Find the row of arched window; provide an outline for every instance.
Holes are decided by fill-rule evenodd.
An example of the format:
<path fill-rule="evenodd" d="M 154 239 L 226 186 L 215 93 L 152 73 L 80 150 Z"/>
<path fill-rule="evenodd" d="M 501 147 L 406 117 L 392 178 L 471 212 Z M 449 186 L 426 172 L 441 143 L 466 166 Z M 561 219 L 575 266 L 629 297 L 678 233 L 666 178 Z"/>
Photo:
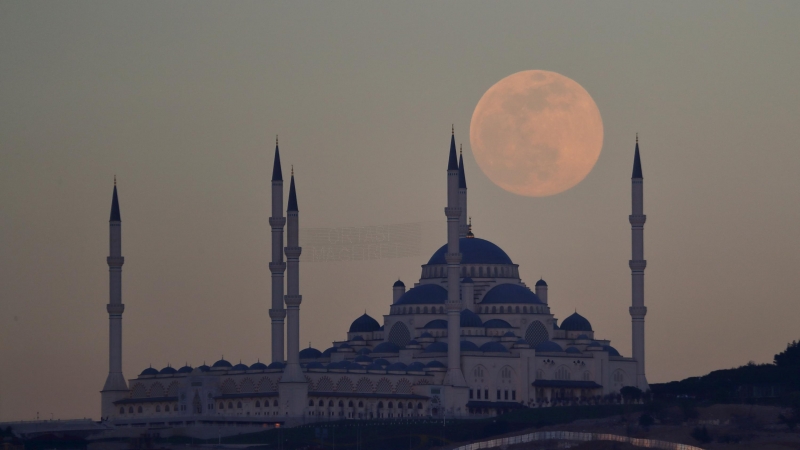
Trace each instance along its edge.
<path fill-rule="evenodd" d="M 163 412 L 169 412 L 173 411 L 175 412 L 179 411 L 178 405 L 172 405 L 166 404 L 168 405 L 164 405 Z M 120 407 L 119 412 L 120 416 L 126 414 L 126 410 L 125 407 Z M 134 406 L 129 406 L 127 410 L 128 415 L 134 413 Z M 135 410 L 137 414 L 138 413 L 143 413 L 143 406 L 138 406 Z M 161 405 L 156 405 L 155 412 L 162 412 L 162 408 Z"/>
<path fill-rule="evenodd" d="M 483 266 L 461 265 L 461 277 L 476 277 L 480 278 L 487 277 L 514 278 L 519 278 L 518 271 L 516 267 L 506 265 L 496 266 Z M 433 266 L 426 266 L 423 270 L 422 278 L 440 278 L 447 277 L 447 265 L 435 265 Z"/>
<path fill-rule="evenodd" d="M 529 314 L 541 313 L 545 312 L 543 307 L 529 306 L 512 306 L 477 306 L 477 312 L 481 314 L 496 313 L 502 314 L 507 313 L 526 314 L 531 313 Z"/>

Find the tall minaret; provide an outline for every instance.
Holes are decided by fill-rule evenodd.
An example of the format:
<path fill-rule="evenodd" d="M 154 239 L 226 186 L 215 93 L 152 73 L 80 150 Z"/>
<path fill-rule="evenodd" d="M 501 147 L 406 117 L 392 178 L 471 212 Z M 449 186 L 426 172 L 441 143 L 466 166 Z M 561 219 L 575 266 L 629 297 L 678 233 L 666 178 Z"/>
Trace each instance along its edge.
<path fill-rule="evenodd" d="M 632 233 L 632 258 L 629 262 L 632 278 L 632 305 L 629 310 L 632 320 L 632 348 L 633 356 L 637 362 L 637 387 L 643 390 L 649 389 L 645 374 L 645 344 L 644 323 L 647 309 L 644 305 L 644 272 L 646 265 L 643 254 L 643 229 L 646 217 L 643 213 L 643 181 L 637 134 L 632 177 L 632 213 L 629 217 Z"/>
<path fill-rule="evenodd" d="M 115 415 L 116 411 L 113 402 L 127 396 L 129 392 L 128 387 L 122 372 L 122 315 L 124 308 L 121 297 L 122 267 L 124 263 L 124 259 L 121 254 L 121 218 L 115 178 L 109 226 L 110 226 L 110 254 L 106 260 L 109 267 L 109 303 L 106 308 L 109 315 L 109 372 L 101 394 L 101 416 L 105 418 Z"/>
<path fill-rule="evenodd" d="M 447 174 L 447 206 L 444 211 L 447 218 L 448 249 L 445 257 L 447 264 L 447 282 L 448 296 L 446 305 L 448 320 L 448 369 L 444 384 L 458 387 L 467 386 L 460 365 L 460 317 L 461 307 L 460 264 L 462 256 L 459 250 L 459 229 L 461 214 L 461 208 L 459 204 L 459 181 L 460 171 L 456 152 L 453 129 L 452 133 Z"/>
<path fill-rule="evenodd" d="M 461 214 L 459 220 L 459 238 L 466 238 L 468 230 L 467 215 L 467 188 L 464 169 L 463 156 L 461 147 L 459 150 L 459 176 L 458 191 L 459 205 L 461 209 Z"/>
<path fill-rule="evenodd" d="M 292 417 L 302 416 L 308 397 L 308 384 L 299 363 L 299 326 L 299 307 L 303 298 L 299 293 L 299 258 L 302 250 L 299 244 L 299 230 L 297 201 L 294 178 L 292 170 L 287 211 L 287 244 L 285 251 L 287 262 L 287 294 L 284 298 L 287 310 L 287 362 L 279 386 L 279 393 L 285 415 Z"/>
<path fill-rule="evenodd" d="M 269 312 L 271 320 L 271 330 L 272 362 L 284 362 L 284 321 L 286 314 L 284 307 L 284 273 L 286 269 L 286 265 L 283 260 L 284 237 L 283 236 L 286 219 L 283 215 L 283 182 L 278 144 L 278 140 L 276 136 L 276 143 L 272 179 L 272 215 L 269 220 L 272 233 L 272 261 L 269 265 L 272 281 L 272 306 Z"/>

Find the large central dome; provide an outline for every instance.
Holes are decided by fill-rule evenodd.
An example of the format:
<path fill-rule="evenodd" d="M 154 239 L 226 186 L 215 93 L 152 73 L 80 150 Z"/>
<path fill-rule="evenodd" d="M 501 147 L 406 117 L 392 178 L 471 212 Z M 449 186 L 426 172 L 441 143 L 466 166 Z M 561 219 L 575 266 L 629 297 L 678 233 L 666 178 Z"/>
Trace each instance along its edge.
<path fill-rule="evenodd" d="M 461 264 L 514 264 L 508 256 L 500 247 L 489 241 L 477 238 L 459 238 L 459 249 L 462 256 Z M 446 264 L 445 255 L 448 246 L 446 243 L 434 253 L 428 262 L 428 265 Z"/>

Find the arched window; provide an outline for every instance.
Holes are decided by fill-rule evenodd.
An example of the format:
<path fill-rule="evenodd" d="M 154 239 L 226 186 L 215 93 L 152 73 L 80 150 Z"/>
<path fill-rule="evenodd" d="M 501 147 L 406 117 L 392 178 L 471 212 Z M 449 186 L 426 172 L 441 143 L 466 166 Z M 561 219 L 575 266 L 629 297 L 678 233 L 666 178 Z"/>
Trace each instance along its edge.
<path fill-rule="evenodd" d="M 388 402 L 388 408 L 393 409 L 393 402 Z"/>
<path fill-rule="evenodd" d="M 420 401 L 417 406 L 418 411 L 419 410 L 422 410 L 423 408 L 422 404 Z"/>
<path fill-rule="evenodd" d="M 318 405 L 319 406 L 321 407 L 324 406 L 324 402 L 323 400 L 319 400 Z"/>
<path fill-rule="evenodd" d="M 161 407 L 160 405 L 156 405 L 156 412 L 161 412 Z"/>
<path fill-rule="evenodd" d="M 344 403 L 341 399 L 338 403 L 339 408 L 340 407 L 344 407 Z"/>
<path fill-rule="evenodd" d="M 423 313 L 426 314 L 428 313 L 428 307 L 426 306 L 424 307 L 423 308 Z"/>
<path fill-rule="evenodd" d="M 358 403 L 358 407 L 363 407 L 363 401 L 359 401 Z"/>
<path fill-rule="evenodd" d="M 139 406 L 137 410 L 138 413 L 142 413 L 143 411 L 143 410 L 142 406 Z"/>
<path fill-rule="evenodd" d="M 237 408 L 240 409 L 244 408 L 243 407 L 242 402 L 238 402 L 237 404 Z"/>
<path fill-rule="evenodd" d="M 274 400 L 273 405 L 275 407 L 279 406 L 278 405 L 278 400 L 276 400 L 278 399 Z"/>
<path fill-rule="evenodd" d="M 565 366 L 561 366 L 556 370 L 555 377 L 558 380 L 570 380 L 571 376 L 569 371 Z"/>
<path fill-rule="evenodd" d="M 496 313 L 497 311 L 495 306 L 493 306 L 492 309 L 492 313 Z"/>
<path fill-rule="evenodd" d="M 119 413 L 121 414 L 125 414 L 125 410 L 124 407 L 121 407 Z"/>
<path fill-rule="evenodd" d="M 413 404 L 410 402 L 409 401 L 407 405 L 408 409 L 412 409 L 413 408 Z"/>
<path fill-rule="evenodd" d="M 354 405 L 353 401 L 352 400 L 348 402 L 348 407 L 353 407 Z"/>
<path fill-rule="evenodd" d="M 170 411 L 170 407 L 171 406 L 167 405 L 165 407 L 165 412 L 169 412 Z"/>
<path fill-rule="evenodd" d="M 504 307 L 502 306 L 500 306 L 499 311 L 500 314 L 503 314 L 504 312 Z"/>
<path fill-rule="evenodd" d="M 314 405 L 313 399 L 310 399 L 309 402 L 309 406 L 311 407 L 315 406 Z"/>
<path fill-rule="evenodd" d="M 417 306 L 416 309 L 416 313 L 419 314 L 420 312 L 420 307 Z"/>
<path fill-rule="evenodd" d="M 591 381 L 591 375 L 589 371 L 585 371 L 583 374 L 583 380 L 586 381 Z"/>
<path fill-rule="evenodd" d="M 229 402 L 227 406 L 229 410 L 230 409 L 233 409 L 233 403 L 231 402 Z"/>
<path fill-rule="evenodd" d="M 483 277 L 483 267 L 480 267 L 479 270 L 479 277 Z"/>
<path fill-rule="evenodd" d="M 128 413 L 133 413 L 134 411 L 133 407 L 131 405 L 128 410 Z"/>
<path fill-rule="evenodd" d="M 218 409 L 223 410 L 224 410 L 224 403 L 220 402 L 219 405 Z"/>
<path fill-rule="evenodd" d="M 398 408 L 401 409 L 403 408 L 403 404 L 402 402 L 398 402 Z"/>
<path fill-rule="evenodd" d="M 260 401 L 256 401 L 255 406 L 256 408 L 260 408 L 261 406 Z"/>
<path fill-rule="evenodd" d="M 377 407 L 378 409 L 382 409 L 384 406 L 382 401 L 379 401 Z"/>
<path fill-rule="evenodd" d="M 515 311 L 515 313 L 519 314 L 520 313 L 520 309 L 519 306 L 516 306 Z"/>
<path fill-rule="evenodd" d="M 527 306 L 524 306 L 523 309 L 523 313 L 527 314 L 528 313 L 528 309 Z"/>
<path fill-rule="evenodd" d="M 331 399 L 328 404 L 329 407 L 333 407 L 334 405 L 334 403 Z"/>

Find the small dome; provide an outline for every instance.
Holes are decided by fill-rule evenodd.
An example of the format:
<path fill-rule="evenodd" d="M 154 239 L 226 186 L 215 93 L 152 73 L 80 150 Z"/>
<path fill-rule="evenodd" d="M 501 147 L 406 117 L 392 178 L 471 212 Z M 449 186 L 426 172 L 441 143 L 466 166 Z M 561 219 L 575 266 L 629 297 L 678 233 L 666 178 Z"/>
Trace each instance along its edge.
<path fill-rule="evenodd" d="M 428 353 L 441 352 L 445 353 L 448 351 L 448 347 L 447 343 L 443 342 L 434 342 L 426 347 L 423 352 L 424 353 Z"/>
<path fill-rule="evenodd" d="M 439 285 L 431 284 L 424 284 L 412 288 L 405 292 L 395 303 L 396 305 L 413 304 L 444 304 L 447 298 L 447 290 Z"/>
<path fill-rule="evenodd" d="M 322 357 L 322 352 L 314 348 L 310 347 L 304 349 L 299 352 L 299 358 L 302 359 L 314 359 Z"/>
<path fill-rule="evenodd" d="M 424 366 L 429 369 L 438 368 L 446 369 L 445 365 L 439 361 L 435 360 L 434 360 L 430 362 Z"/>
<path fill-rule="evenodd" d="M 190 366 L 186 365 L 182 367 L 176 372 L 181 373 L 191 373 L 194 369 Z"/>
<path fill-rule="evenodd" d="M 373 360 L 373 363 L 379 365 L 383 367 L 386 367 L 390 365 L 390 363 L 388 360 L 381 358 Z"/>
<path fill-rule="evenodd" d="M 530 345 L 525 339 L 521 338 L 514 343 L 514 348 L 530 348 Z"/>
<path fill-rule="evenodd" d="M 573 346 L 569 346 L 571 347 L 566 348 L 565 352 L 568 353 L 576 354 L 580 354 L 581 352 L 579 349 Z"/>
<path fill-rule="evenodd" d="M 402 281 L 398 279 L 393 285 L 393 287 L 405 287 L 405 285 Z"/>
<path fill-rule="evenodd" d="M 411 371 L 423 371 L 425 367 L 425 366 L 422 362 L 416 361 L 417 362 L 413 362 L 407 366 L 406 370 Z"/>
<path fill-rule="evenodd" d="M 366 355 L 359 355 L 353 360 L 357 363 L 372 363 L 373 360 L 374 359 Z"/>
<path fill-rule="evenodd" d="M 268 366 L 268 369 L 281 369 L 285 368 L 285 364 L 282 362 L 277 361 L 272 363 Z"/>
<path fill-rule="evenodd" d="M 478 315 L 472 311 L 468 309 L 463 309 L 460 314 L 460 327 L 482 327 L 483 323 Z"/>
<path fill-rule="evenodd" d="M 593 331 L 590 322 L 582 316 L 575 312 L 564 320 L 559 328 L 563 330 L 574 331 Z"/>
<path fill-rule="evenodd" d="M 352 342 L 360 342 L 364 341 L 364 338 L 360 335 L 358 335 L 349 340 Z"/>
<path fill-rule="evenodd" d="M 563 349 L 556 343 L 548 340 L 540 343 L 534 348 L 538 352 L 563 352 Z"/>
<path fill-rule="evenodd" d="M 491 341 L 481 345 L 480 350 L 484 352 L 508 352 L 508 349 L 500 343 L 495 341 Z"/>
<path fill-rule="evenodd" d="M 212 369 L 208 366 L 204 364 L 196 368 L 203 372 L 207 372 L 211 370 Z"/>
<path fill-rule="evenodd" d="M 600 343 L 596 341 L 593 341 L 589 344 L 588 344 L 587 348 L 603 348 L 603 347 Z"/>
<path fill-rule="evenodd" d="M 343 343 L 336 349 L 344 349 L 351 348 L 351 346 L 347 343 Z"/>
<path fill-rule="evenodd" d="M 267 365 L 258 361 L 258 362 L 251 365 L 249 369 L 252 370 L 265 370 L 269 367 Z"/>
<path fill-rule="evenodd" d="M 482 325 L 486 328 L 512 328 L 512 326 L 507 322 L 501 319 L 491 319 L 487 321 Z"/>
<path fill-rule="evenodd" d="M 169 366 L 167 366 L 159 371 L 159 374 L 173 374 L 177 373 L 177 370 Z"/>
<path fill-rule="evenodd" d="M 478 238 L 459 238 L 459 251 L 462 255 L 461 264 L 514 264 L 503 250 L 492 242 Z M 447 264 L 445 257 L 448 245 L 446 243 L 434 253 L 428 262 L 429 265 L 436 264 Z"/>
<path fill-rule="evenodd" d="M 373 353 L 398 353 L 400 348 L 396 344 L 389 342 L 384 342 L 379 344 L 373 349 Z"/>
<path fill-rule="evenodd" d="M 369 355 L 371 352 L 372 351 L 368 348 L 362 348 L 356 353 L 359 355 Z"/>
<path fill-rule="evenodd" d="M 424 332 L 421 336 L 420 334 L 420 338 L 433 338 L 433 336 L 428 332 Z"/>
<path fill-rule="evenodd" d="M 480 303 L 483 304 L 517 303 L 524 304 L 543 304 L 539 297 L 529 289 L 527 287 L 517 284 L 504 283 L 494 287 L 487 292 Z"/>
<path fill-rule="evenodd" d="M 468 341 L 460 341 L 460 349 L 462 352 L 465 351 L 480 351 L 480 348 L 474 342 Z"/>
<path fill-rule="evenodd" d="M 420 344 L 417 340 L 413 339 L 407 343 L 406 346 L 415 345 L 420 345 Z"/>
<path fill-rule="evenodd" d="M 141 372 L 139 376 L 156 375 L 160 372 L 158 370 L 151 367 L 149 367 Z"/>
<path fill-rule="evenodd" d="M 512 331 L 508 331 L 502 336 L 505 337 L 516 337 L 516 336 Z"/>
<path fill-rule="evenodd" d="M 386 370 L 383 368 L 385 367 L 378 364 L 373 363 L 365 367 L 365 370 L 371 371 L 376 370 L 381 371 Z"/>
<path fill-rule="evenodd" d="M 606 346 L 602 346 L 603 350 L 604 350 L 608 352 L 610 356 L 621 356 L 619 352 L 614 348 L 609 345 L 604 345 Z"/>
<path fill-rule="evenodd" d="M 247 365 L 240 363 L 236 365 L 230 370 L 235 371 L 244 371 L 248 369 L 249 368 Z"/>
<path fill-rule="evenodd" d="M 325 368 L 323 364 L 319 362 L 311 362 L 305 367 L 308 369 L 323 369 Z"/>
<path fill-rule="evenodd" d="M 462 283 L 465 284 L 474 284 L 474 283 L 471 277 L 466 277 L 462 279 Z"/>
<path fill-rule="evenodd" d="M 213 364 L 211 368 L 231 368 L 232 364 L 229 362 L 223 359 L 221 359 Z"/>
<path fill-rule="evenodd" d="M 380 324 L 376 320 L 365 313 L 354 321 L 352 323 L 349 329 L 349 333 L 362 332 L 372 332 L 380 330 Z"/>
<path fill-rule="evenodd" d="M 327 369 L 330 370 L 335 370 L 337 369 L 346 370 L 348 365 L 347 361 L 340 361 L 336 362 L 333 362 L 328 364 Z"/>
<path fill-rule="evenodd" d="M 540 287 L 542 286 L 546 287 L 548 286 L 546 282 L 542 279 L 541 279 L 537 281 L 535 285 L 536 287 Z"/>
<path fill-rule="evenodd" d="M 437 319 L 427 323 L 423 328 L 426 329 L 447 329 L 448 327 L 447 321 L 442 319 Z"/>
<path fill-rule="evenodd" d="M 585 334 L 582 334 L 577 337 L 578 340 L 590 340 L 589 336 Z"/>
<path fill-rule="evenodd" d="M 337 352 L 336 351 L 336 347 L 331 347 L 323 351 L 321 356 L 324 357 L 329 357 L 331 353 Z"/>
<path fill-rule="evenodd" d="M 349 370 L 362 370 L 365 368 L 360 364 L 359 364 L 354 361 L 345 361 L 346 368 Z"/>
<path fill-rule="evenodd" d="M 388 366 L 386 370 L 391 371 L 406 371 L 407 369 L 407 365 L 401 362 L 396 362 Z"/>

